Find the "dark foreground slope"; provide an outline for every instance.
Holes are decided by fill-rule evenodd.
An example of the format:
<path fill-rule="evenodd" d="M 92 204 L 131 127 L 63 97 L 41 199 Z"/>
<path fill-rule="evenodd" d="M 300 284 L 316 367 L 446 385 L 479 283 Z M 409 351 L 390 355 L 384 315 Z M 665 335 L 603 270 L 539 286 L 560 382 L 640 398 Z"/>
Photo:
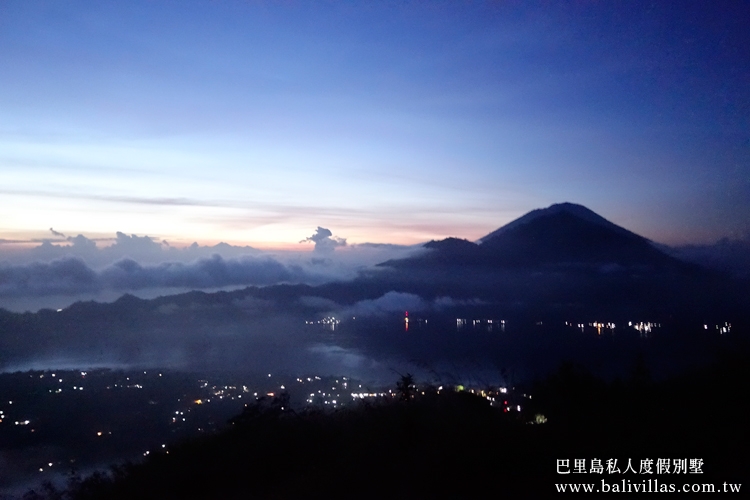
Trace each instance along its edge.
<path fill-rule="evenodd" d="M 748 479 L 748 433 L 743 417 L 750 389 L 750 370 L 746 359 L 726 357 L 714 366 L 659 385 L 649 381 L 648 374 L 636 366 L 630 381 L 607 384 L 573 366 L 565 365 L 556 374 L 535 385 L 533 402 L 520 413 L 505 413 L 478 396 L 465 393 L 429 391 L 412 399 L 330 413 L 315 412 L 295 413 L 281 409 L 282 404 L 249 407 L 225 433 L 170 449 L 170 454 L 153 455 L 145 463 L 117 470 L 114 480 L 100 476 L 75 484 L 64 496 L 77 499 L 362 498 L 481 498 L 488 494 L 526 498 L 556 498 L 559 483 L 624 485 L 623 481 L 641 485 L 650 480 L 680 488 L 685 484 L 739 484 Z M 573 470 L 574 459 L 585 459 L 586 474 L 558 474 L 558 460 L 570 460 L 561 470 Z M 676 474 L 674 460 L 683 460 L 696 467 Z M 656 471 L 657 460 L 669 459 L 670 473 Z M 591 472 L 592 459 L 601 459 L 605 473 Z M 652 474 L 642 474 L 641 460 L 653 460 Z M 615 458 L 618 472 L 606 472 L 606 462 Z M 625 472 L 629 461 L 636 472 Z"/>

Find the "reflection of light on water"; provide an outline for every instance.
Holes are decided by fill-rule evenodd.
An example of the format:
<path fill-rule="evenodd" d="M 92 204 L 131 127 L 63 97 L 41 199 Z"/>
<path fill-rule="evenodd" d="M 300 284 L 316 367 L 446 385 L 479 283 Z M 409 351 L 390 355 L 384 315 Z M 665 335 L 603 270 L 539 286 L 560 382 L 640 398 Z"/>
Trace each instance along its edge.
<path fill-rule="evenodd" d="M 657 328 L 661 326 L 659 323 L 645 322 L 636 322 L 638 323 L 629 322 L 628 325 L 632 327 L 641 333 L 641 336 L 646 337 L 652 333 L 653 329 Z"/>
<path fill-rule="evenodd" d="M 591 326 L 597 329 L 597 334 L 601 336 L 602 329 L 606 329 L 614 331 L 615 327 L 614 323 L 607 322 L 607 323 L 598 322 L 594 322 L 589 324 L 589 326 Z M 583 329 L 583 325 L 578 325 L 581 326 L 582 331 Z"/>

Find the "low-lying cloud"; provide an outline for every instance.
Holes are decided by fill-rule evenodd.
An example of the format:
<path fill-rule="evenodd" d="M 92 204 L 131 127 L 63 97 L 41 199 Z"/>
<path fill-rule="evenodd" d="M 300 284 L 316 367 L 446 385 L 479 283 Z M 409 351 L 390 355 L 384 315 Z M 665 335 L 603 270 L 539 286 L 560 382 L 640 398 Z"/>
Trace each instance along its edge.
<path fill-rule="evenodd" d="M 0 296 L 68 294 L 77 294 L 110 289 L 126 291 L 160 287 L 207 288 L 235 285 L 266 285 L 288 282 L 320 282 L 322 277 L 311 275 L 299 266 L 283 264 L 269 257 L 248 257 L 233 259 L 225 259 L 217 254 L 210 258 L 197 260 L 191 263 L 167 262 L 155 265 L 143 265 L 131 259 L 123 259 L 99 271 L 92 269 L 80 258 L 71 257 L 47 262 L 38 262 L 22 265 L 0 264 Z"/>
<path fill-rule="evenodd" d="M 395 291 L 390 291 L 375 299 L 362 300 L 349 307 L 339 310 L 338 314 L 345 317 L 352 316 L 370 317 L 375 316 L 384 316 L 397 312 L 405 312 L 410 311 L 414 312 L 439 311 L 460 306 L 478 306 L 486 303 L 478 299 L 458 300 L 448 296 L 438 297 L 431 301 L 414 294 Z"/>
<path fill-rule="evenodd" d="M 0 265 L 0 296 L 9 295 L 28 295 L 95 292 L 102 287 L 99 275 L 80 259 L 74 258 L 69 258 L 50 262 L 37 262 L 26 265 Z"/>
<path fill-rule="evenodd" d="M 345 316 L 380 316 L 399 311 L 421 311 L 429 308 L 430 304 L 426 301 L 417 295 L 401 292 L 391 291 L 375 299 L 359 301 L 342 312 Z"/>
<path fill-rule="evenodd" d="M 209 246 L 194 243 L 187 247 L 177 247 L 149 236 L 117 232 L 114 238 L 90 238 L 84 235 L 68 236 L 49 228 L 55 238 L 40 240 L 32 249 L 16 245 L 33 241 L 0 241 L 0 308 L 18 311 L 33 311 L 43 308 L 61 308 L 80 300 L 113 301 L 125 292 L 135 293 L 144 299 L 192 290 L 216 291 L 251 285 L 260 286 L 287 283 L 319 284 L 353 279 L 365 271 L 374 272 L 376 264 L 395 258 L 402 258 L 416 251 L 418 247 L 364 243 L 348 245 L 345 239 L 334 236 L 329 229 L 319 227 L 312 236 L 302 241 L 315 243 L 315 250 L 311 253 L 308 247 L 299 251 L 281 250 L 266 252 L 247 246 L 238 246 L 225 243 Z"/>
<path fill-rule="evenodd" d="M 54 260 L 70 257 L 82 258 L 88 265 L 99 268 L 127 258 L 143 263 L 158 263 L 168 261 L 191 262 L 200 258 L 209 258 L 218 253 L 225 258 L 235 258 L 250 255 L 258 256 L 261 251 L 249 246 L 235 246 L 223 243 L 211 246 L 203 246 L 196 243 L 184 248 L 173 247 L 165 240 L 160 241 L 150 236 L 130 235 L 117 231 L 114 238 L 90 238 L 81 234 L 74 236 L 66 236 L 50 227 L 53 238 L 28 241 L 13 240 L 7 241 L 0 240 L 0 243 L 28 243 L 39 242 L 40 244 L 31 248 L 0 248 L 0 261 L 6 260 L 15 264 Z"/>

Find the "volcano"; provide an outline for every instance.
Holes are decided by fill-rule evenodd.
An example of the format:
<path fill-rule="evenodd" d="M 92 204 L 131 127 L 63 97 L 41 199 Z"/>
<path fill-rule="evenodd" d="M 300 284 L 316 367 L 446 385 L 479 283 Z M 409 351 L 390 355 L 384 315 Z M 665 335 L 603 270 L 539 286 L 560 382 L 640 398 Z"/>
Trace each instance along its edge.
<path fill-rule="evenodd" d="M 658 268 L 678 266 L 682 263 L 658 249 L 651 241 L 609 221 L 582 205 L 570 203 L 559 203 L 546 208 L 535 210 L 480 238 L 476 243 L 454 237 L 424 244 L 425 253 L 406 259 L 385 262 L 381 265 L 394 267 L 417 266 L 441 264 L 459 266 L 465 265 L 499 267 L 570 266 L 598 266 L 607 265 Z"/>

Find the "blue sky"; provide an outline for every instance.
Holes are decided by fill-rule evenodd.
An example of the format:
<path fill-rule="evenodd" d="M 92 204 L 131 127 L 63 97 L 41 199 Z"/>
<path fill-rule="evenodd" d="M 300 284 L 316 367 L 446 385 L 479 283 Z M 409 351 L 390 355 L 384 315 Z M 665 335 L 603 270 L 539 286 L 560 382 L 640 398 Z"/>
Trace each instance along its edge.
<path fill-rule="evenodd" d="M 722 237 L 747 238 L 750 231 L 750 37 L 746 28 L 750 7 L 744 2 L 573 2 L 569 3 L 401 2 L 28 2 L 0 2 L 0 239 L 21 241 L 49 236 L 49 229 L 93 238 L 123 233 L 155 236 L 177 244 L 226 242 L 264 247 L 293 247 L 320 225 L 351 242 L 411 243 L 449 236 L 477 239 L 530 210 L 563 201 L 581 203 L 614 222 L 662 243 L 710 242 Z"/>

